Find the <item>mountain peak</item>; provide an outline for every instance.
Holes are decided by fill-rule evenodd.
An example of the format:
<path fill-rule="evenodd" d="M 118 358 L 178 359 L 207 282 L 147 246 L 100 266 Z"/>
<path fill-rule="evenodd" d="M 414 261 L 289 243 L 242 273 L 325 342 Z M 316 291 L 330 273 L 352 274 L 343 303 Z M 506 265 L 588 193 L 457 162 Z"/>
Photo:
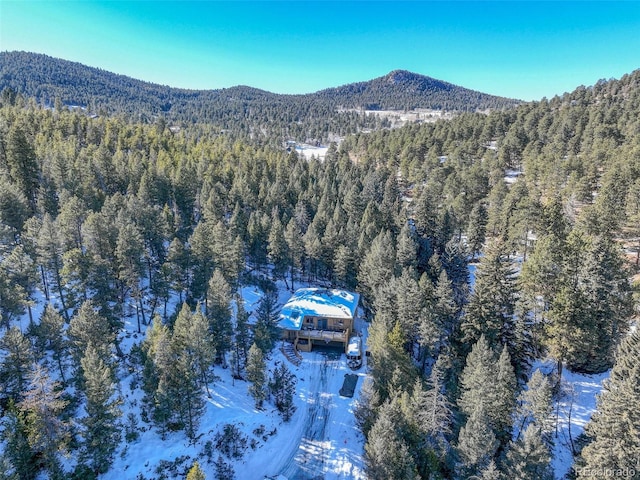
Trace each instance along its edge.
<path fill-rule="evenodd" d="M 205 104 L 207 113 L 197 117 L 211 122 L 232 123 L 237 119 L 263 109 L 272 109 L 275 104 L 296 112 L 293 116 L 298 118 L 300 109 L 307 110 L 312 103 L 316 110 L 308 114 L 309 118 L 316 118 L 339 109 L 402 110 L 421 108 L 442 110 L 472 111 L 493 108 L 508 108 L 518 101 L 493 96 L 474 91 L 423 75 L 400 69 L 394 70 L 384 76 L 372 80 L 340 86 L 305 95 L 291 96 L 274 94 L 251 87 L 234 87 L 216 90 L 188 90 L 153 84 L 76 63 L 28 52 L 0 52 L 0 91 L 6 86 L 26 96 L 36 96 L 39 100 L 53 104 L 55 97 L 69 105 L 88 105 L 108 111 L 139 115 L 143 113 L 151 118 L 161 114 L 171 118 L 194 118 L 193 111 L 200 111 Z"/>
<path fill-rule="evenodd" d="M 385 76 L 383 78 L 390 83 L 396 84 L 401 83 L 413 82 L 413 81 L 425 79 L 426 77 L 422 75 L 405 70 L 393 70 Z"/>

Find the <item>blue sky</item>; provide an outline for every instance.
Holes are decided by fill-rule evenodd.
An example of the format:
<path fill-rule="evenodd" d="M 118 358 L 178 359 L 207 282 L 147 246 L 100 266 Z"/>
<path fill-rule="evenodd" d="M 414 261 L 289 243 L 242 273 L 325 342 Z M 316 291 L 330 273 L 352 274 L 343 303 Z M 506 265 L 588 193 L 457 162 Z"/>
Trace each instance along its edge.
<path fill-rule="evenodd" d="M 304 93 L 381 76 L 395 69 L 404 69 L 489 93 L 532 101 L 569 91 L 580 85 L 592 85 L 600 78 L 617 78 L 640 67 L 640 2 L 559 2 L 459 2 L 366 2 L 307 2 L 235 1 L 157 2 L 0 0 L 0 49 L 33 51 L 78 62 L 149 81 L 178 87 L 204 89 L 248 85 L 279 93 Z"/>

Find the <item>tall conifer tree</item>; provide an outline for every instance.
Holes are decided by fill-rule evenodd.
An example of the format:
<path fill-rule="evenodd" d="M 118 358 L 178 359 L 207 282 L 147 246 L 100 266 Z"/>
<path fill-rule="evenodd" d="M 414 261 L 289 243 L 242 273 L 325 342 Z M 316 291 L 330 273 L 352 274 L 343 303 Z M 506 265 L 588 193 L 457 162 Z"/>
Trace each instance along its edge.
<path fill-rule="evenodd" d="M 636 331 L 623 340 L 618 350 L 615 364 L 611 371 L 610 379 L 605 382 L 605 387 L 597 402 L 597 409 L 585 430 L 592 441 L 583 449 L 582 454 L 585 464 L 583 470 L 578 470 L 580 478 L 593 478 L 593 472 L 619 471 L 632 468 L 637 470 L 640 456 L 640 411 L 637 407 L 638 393 L 640 389 L 640 333 Z M 600 477 L 605 478 L 604 472 Z"/>
<path fill-rule="evenodd" d="M 94 472 L 105 473 L 110 467 L 113 454 L 120 440 L 120 433 L 121 427 L 118 422 L 121 412 L 119 408 L 120 399 L 114 398 L 116 389 L 111 368 L 98 356 L 98 352 L 93 346 L 89 344 L 81 361 L 84 380 L 82 388 L 86 399 L 86 417 L 80 420 L 85 429 L 82 434 L 84 441 L 84 449 L 83 456 Z"/>

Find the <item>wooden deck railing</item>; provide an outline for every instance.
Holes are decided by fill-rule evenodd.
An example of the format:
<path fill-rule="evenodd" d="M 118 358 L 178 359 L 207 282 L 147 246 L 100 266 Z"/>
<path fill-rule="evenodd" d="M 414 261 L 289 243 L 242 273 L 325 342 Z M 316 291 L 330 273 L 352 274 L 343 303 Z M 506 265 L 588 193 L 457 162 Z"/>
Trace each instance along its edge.
<path fill-rule="evenodd" d="M 344 343 L 348 341 L 349 334 L 348 330 L 341 331 L 319 330 L 302 330 L 298 332 L 298 339 L 315 340 L 322 340 L 328 342 L 340 342 Z"/>

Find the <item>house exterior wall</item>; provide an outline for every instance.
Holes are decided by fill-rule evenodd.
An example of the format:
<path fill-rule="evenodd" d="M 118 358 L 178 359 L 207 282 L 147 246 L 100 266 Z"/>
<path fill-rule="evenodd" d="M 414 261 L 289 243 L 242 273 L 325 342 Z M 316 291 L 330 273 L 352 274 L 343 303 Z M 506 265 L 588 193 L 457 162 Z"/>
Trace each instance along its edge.
<path fill-rule="evenodd" d="M 350 336 L 353 331 L 353 326 L 354 320 L 351 318 L 333 318 L 309 316 L 305 316 L 302 322 L 302 326 L 300 330 L 283 330 L 283 339 L 293 342 L 298 350 L 310 352 L 314 344 L 340 346 L 346 350 Z"/>
<path fill-rule="evenodd" d="M 353 328 L 353 319 L 319 317 L 309 316 L 305 316 L 303 320 L 301 330 L 325 330 L 340 331 Z"/>

